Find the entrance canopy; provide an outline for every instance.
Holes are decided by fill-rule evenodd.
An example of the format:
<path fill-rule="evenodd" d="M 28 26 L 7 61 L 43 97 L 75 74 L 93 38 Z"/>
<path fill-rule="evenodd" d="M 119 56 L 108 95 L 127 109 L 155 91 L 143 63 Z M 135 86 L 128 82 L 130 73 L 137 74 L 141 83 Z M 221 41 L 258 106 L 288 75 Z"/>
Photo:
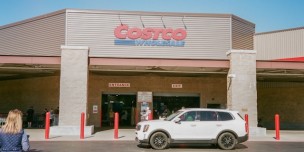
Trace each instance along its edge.
<path fill-rule="evenodd" d="M 138 75 L 152 73 L 156 75 L 193 76 L 212 76 L 221 75 L 226 76 L 229 69 L 229 60 L 180 60 L 158 59 L 128 59 L 106 58 L 90 58 L 89 70 L 94 73 L 104 75 Z M 60 69 L 60 57 L 36 57 L 14 56 L 0 56 L 0 80 L 20 79 L 32 77 L 54 76 L 59 75 Z M 303 82 L 304 72 L 304 62 L 270 61 L 257 61 L 257 80 L 260 81 L 280 81 Z"/>

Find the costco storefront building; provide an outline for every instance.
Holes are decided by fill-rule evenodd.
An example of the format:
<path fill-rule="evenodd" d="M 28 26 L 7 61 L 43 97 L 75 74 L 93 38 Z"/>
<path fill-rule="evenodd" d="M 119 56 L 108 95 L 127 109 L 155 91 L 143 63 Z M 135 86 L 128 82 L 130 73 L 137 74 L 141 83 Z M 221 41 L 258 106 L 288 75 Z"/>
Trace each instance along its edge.
<path fill-rule="evenodd" d="M 239 111 L 243 115 L 248 114 L 250 118 L 250 126 L 254 132 L 265 131 L 257 126 L 273 129 L 273 118 L 276 113 L 281 114 L 281 129 L 304 129 L 302 113 L 304 106 L 304 81 L 304 65 L 303 61 L 304 53 L 303 34 L 304 28 L 299 28 L 255 34 L 255 24 L 233 15 L 227 14 L 206 14 L 184 13 L 110 11 L 66 9 L 0 27 L 0 113 L 4 114 L 13 108 L 19 108 L 25 112 L 28 107 L 33 106 L 37 115 L 41 114 L 44 108 L 53 108 L 60 107 L 59 126 L 53 127 L 61 130 L 66 127 L 79 126 L 80 112 L 86 112 L 86 125 L 90 128 L 108 125 L 110 111 L 118 112 L 127 111 L 128 115 L 126 126 L 133 126 L 139 119 L 142 108 L 148 106 L 156 112 L 159 107 L 165 105 L 173 112 L 182 107 L 226 108 Z"/>

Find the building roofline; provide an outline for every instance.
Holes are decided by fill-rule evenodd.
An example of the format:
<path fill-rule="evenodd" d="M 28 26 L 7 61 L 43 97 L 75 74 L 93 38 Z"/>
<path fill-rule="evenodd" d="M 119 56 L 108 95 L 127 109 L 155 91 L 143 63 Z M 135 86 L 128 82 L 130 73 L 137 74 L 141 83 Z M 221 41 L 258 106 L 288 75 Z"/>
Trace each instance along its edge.
<path fill-rule="evenodd" d="M 144 11 L 134 11 L 116 10 L 103 10 L 85 9 L 67 9 L 67 12 L 71 12 L 88 13 L 93 13 L 110 14 L 118 14 L 135 15 L 160 16 L 165 16 L 163 15 L 172 16 L 183 16 L 200 17 L 204 16 L 217 17 L 226 17 L 228 18 L 232 16 L 232 14 L 222 14 L 204 13 L 197 13 L 179 12 L 162 12 Z"/>
<path fill-rule="evenodd" d="M 255 24 L 242 18 L 232 14 L 232 18 L 239 21 L 249 25 L 255 27 Z"/>
<path fill-rule="evenodd" d="M 0 30 L 3 29 L 23 24 L 37 20 L 64 13 L 74 12 L 79 13 L 92 13 L 111 14 L 121 14 L 132 15 L 161 16 L 171 16 L 190 17 L 212 17 L 229 18 L 233 18 L 248 24 L 255 26 L 255 24 L 232 14 L 224 14 L 204 13 L 198 13 L 178 12 L 162 12 L 142 11 L 133 11 L 113 10 L 105 10 L 77 9 L 64 9 L 60 10 L 42 15 L 41 15 L 27 19 L 13 23 L 8 24 L 6 25 L 0 26 Z"/>
<path fill-rule="evenodd" d="M 191 17 L 214 17 L 229 18 L 233 18 L 251 25 L 255 26 L 255 24 L 251 22 L 237 16 L 232 14 L 226 14 L 208 13 L 198 13 L 180 12 L 162 12 L 144 11 L 132 11 L 114 10 L 97 10 L 79 9 L 68 9 L 68 12 L 77 12 L 90 13 L 94 13 L 113 14 L 121 14 L 134 15 L 159 16 L 172 16 Z"/>
<path fill-rule="evenodd" d="M 0 26 L 0 30 L 7 28 L 8 28 L 19 25 L 34 21 L 38 20 L 52 16 L 59 15 L 57 14 L 62 14 L 66 12 L 66 9 L 61 9 L 63 10 L 60 10 L 53 12 L 41 15 L 27 19 L 19 21 L 12 23 L 6 25 Z"/>
<path fill-rule="evenodd" d="M 303 27 L 299 27 L 287 29 L 278 30 L 266 32 L 257 33 L 254 35 L 258 35 L 269 34 L 276 33 L 289 31 L 300 30 L 304 29 L 304 25 Z"/>

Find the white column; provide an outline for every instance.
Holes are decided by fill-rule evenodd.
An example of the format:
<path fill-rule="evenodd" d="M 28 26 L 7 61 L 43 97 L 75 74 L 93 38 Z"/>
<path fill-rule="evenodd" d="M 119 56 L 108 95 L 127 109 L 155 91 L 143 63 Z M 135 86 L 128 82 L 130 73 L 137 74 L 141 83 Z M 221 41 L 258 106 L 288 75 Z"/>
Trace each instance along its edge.
<path fill-rule="evenodd" d="M 256 74 L 256 50 L 231 50 L 227 52 L 227 55 L 230 60 L 230 68 L 227 77 L 227 108 L 233 110 L 239 111 L 243 118 L 246 113 L 249 117 L 249 125 L 252 131 L 252 134 L 262 134 L 255 132 L 259 132 L 257 128 L 257 97 Z M 266 134 L 266 129 L 265 132 Z"/>
<path fill-rule="evenodd" d="M 51 135 L 68 135 L 79 134 L 80 118 L 82 112 L 87 113 L 88 88 L 88 58 L 89 48 L 86 46 L 61 46 L 62 51 L 61 54 L 61 62 L 60 85 L 60 92 L 59 107 L 60 111 L 59 116 L 59 127 L 51 127 Z"/>

